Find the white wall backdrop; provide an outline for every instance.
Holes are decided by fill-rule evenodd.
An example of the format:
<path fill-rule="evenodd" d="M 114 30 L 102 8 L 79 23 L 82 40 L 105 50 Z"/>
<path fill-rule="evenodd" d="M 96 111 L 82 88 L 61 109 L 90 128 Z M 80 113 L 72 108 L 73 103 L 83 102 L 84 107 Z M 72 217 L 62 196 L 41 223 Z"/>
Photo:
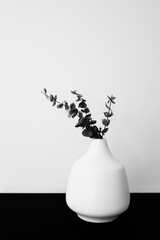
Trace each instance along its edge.
<path fill-rule="evenodd" d="M 86 151 L 90 143 L 90 139 L 81 136 L 81 129 L 74 128 L 77 119 L 69 119 L 64 111 L 53 108 L 40 92 L 45 86 L 50 93 L 58 94 L 59 99 L 73 101 L 74 97 L 69 90 L 77 90 L 84 95 L 92 112 L 92 116 L 101 124 L 105 108 L 104 103 L 110 93 L 117 97 L 116 104 L 113 108 L 114 112 L 107 137 L 109 146 L 112 152 L 125 166 L 127 173 L 131 192 L 160 192 L 160 186 L 160 13 L 160 1 L 156 0 L 50 0 L 7 0 L 0 2 L 0 149 L 0 192 L 65 192 L 67 179 L 72 163 Z"/>

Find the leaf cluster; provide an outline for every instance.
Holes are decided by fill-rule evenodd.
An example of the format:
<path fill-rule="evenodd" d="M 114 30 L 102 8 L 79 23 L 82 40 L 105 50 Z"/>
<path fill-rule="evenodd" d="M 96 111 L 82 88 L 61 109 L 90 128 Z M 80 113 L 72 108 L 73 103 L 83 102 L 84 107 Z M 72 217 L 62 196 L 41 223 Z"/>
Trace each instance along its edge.
<path fill-rule="evenodd" d="M 112 94 L 110 97 L 108 95 L 108 100 L 105 104 L 105 105 L 107 109 L 104 113 L 105 118 L 103 120 L 102 118 L 103 130 L 100 126 L 99 128 L 95 125 L 97 121 L 92 119 L 91 113 L 90 110 L 87 105 L 86 100 L 87 99 L 84 99 L 82 94 L 80 94 L 75 90 L 74 90 L 70 92 L 76 96 L 76 101 L 70 104 L 66 101 L 60 102 L 57 99 L 57 95 L 48 94 L 46 89 L 45 87 L 43 91 L 42 92 L 51 103 L 52 101 L 52 106 L 57 106 L 58 110 L 64 108 L 67 113 L 69 118 L 73 118 L 78 117 L 78 121 L 76 125 L 75 126 L 76 128 L 81 127 L 82 129 L 82 135 L 86 137 L 94 138 L 98 139 L 102 139 L 104 135 L 108 130 L 108 127 L 110 123 L 110 117 L 114 116 L 113 115 L 113 112 L 111 108 L 111 104 L 115 104 L 115 98 Z"/>

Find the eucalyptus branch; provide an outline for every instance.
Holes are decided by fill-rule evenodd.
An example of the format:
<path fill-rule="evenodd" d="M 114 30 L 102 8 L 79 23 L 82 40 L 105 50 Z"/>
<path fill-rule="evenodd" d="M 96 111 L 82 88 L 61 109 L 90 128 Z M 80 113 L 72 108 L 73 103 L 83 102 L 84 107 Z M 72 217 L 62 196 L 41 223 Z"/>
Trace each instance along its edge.
<path fill-rule="evenodd" d="M 104 135 L 108 130 L 108 126 L 110 122 L 110 118 L 113 114 L 111 107 L 112 102 L 114 104 L 115 97 L 114 96 L 108 97 L 108 102 L 104 104 L 107 107 L 108 111 L 104 112 L 106 119 L 102 119 L 102 123 L 104 126 L 103 131 L 101 127 L 99 128 L 95 125 L 97 121 L 92 119 L 90 111 L 87 105 L 86 101 L 83 97 L 81 93 L 80 95 L 76 90 L 70 92 L 75 95 L 76 95 L 77 98 L 76 103 L 78 103 L 78 107 L 74 102 L 70 104 L 66 101 L 60 102 L 57 99 L 57 95 L 53 96 L 52 94 L 47 94 L 47 91 L 44 87 L 44 91 L 41 91 L 50 102 L 52 102 L 52 106 L 58 105 L 57 106 L 58 109 L 65 108 L 68 114 L 68 117 L 72 117 L 73 118 L 77 116 L 79 119 L 75 127 L 80 127 L 84 130 L 82 130 L 82 135 L 88 137 L 93 138 L 102 139 Z"/>

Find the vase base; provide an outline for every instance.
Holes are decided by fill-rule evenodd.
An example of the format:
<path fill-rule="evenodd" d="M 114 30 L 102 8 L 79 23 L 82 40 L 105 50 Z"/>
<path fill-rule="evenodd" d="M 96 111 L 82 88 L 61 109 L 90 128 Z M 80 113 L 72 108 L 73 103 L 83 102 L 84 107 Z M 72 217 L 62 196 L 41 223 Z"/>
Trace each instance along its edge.
<path fill-rule="evenodd" d="M 87 222 L 100 223 L 110 222 L 116 219 L 117 217 L 118 216 L 106 217 L 91 217 L 79 214 L 77 214 L 79 218 L 81 218 L 83 220 L 87 221 Z"/>

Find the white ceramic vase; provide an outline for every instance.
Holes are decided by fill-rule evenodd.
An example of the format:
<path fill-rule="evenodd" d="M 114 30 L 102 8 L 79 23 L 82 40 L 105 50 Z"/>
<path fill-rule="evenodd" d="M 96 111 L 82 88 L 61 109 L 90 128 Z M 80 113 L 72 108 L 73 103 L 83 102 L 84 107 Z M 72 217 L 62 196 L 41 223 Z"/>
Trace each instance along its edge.
<path fill-rule="evenodd" d="M 113 220 L 128 208 L 130 201 L 130 196 L 127 177 L 124 166 L 120 162 L 114 158 L 109 149 L 106 139 L 93 139 L 88 150 L 83 157 L 74 162 L 70 173 L 66 190 L 66 202 L 69 207 L 75 212 L 76 212 L 81 219 L 91 222 L 109 222 Z"/>

